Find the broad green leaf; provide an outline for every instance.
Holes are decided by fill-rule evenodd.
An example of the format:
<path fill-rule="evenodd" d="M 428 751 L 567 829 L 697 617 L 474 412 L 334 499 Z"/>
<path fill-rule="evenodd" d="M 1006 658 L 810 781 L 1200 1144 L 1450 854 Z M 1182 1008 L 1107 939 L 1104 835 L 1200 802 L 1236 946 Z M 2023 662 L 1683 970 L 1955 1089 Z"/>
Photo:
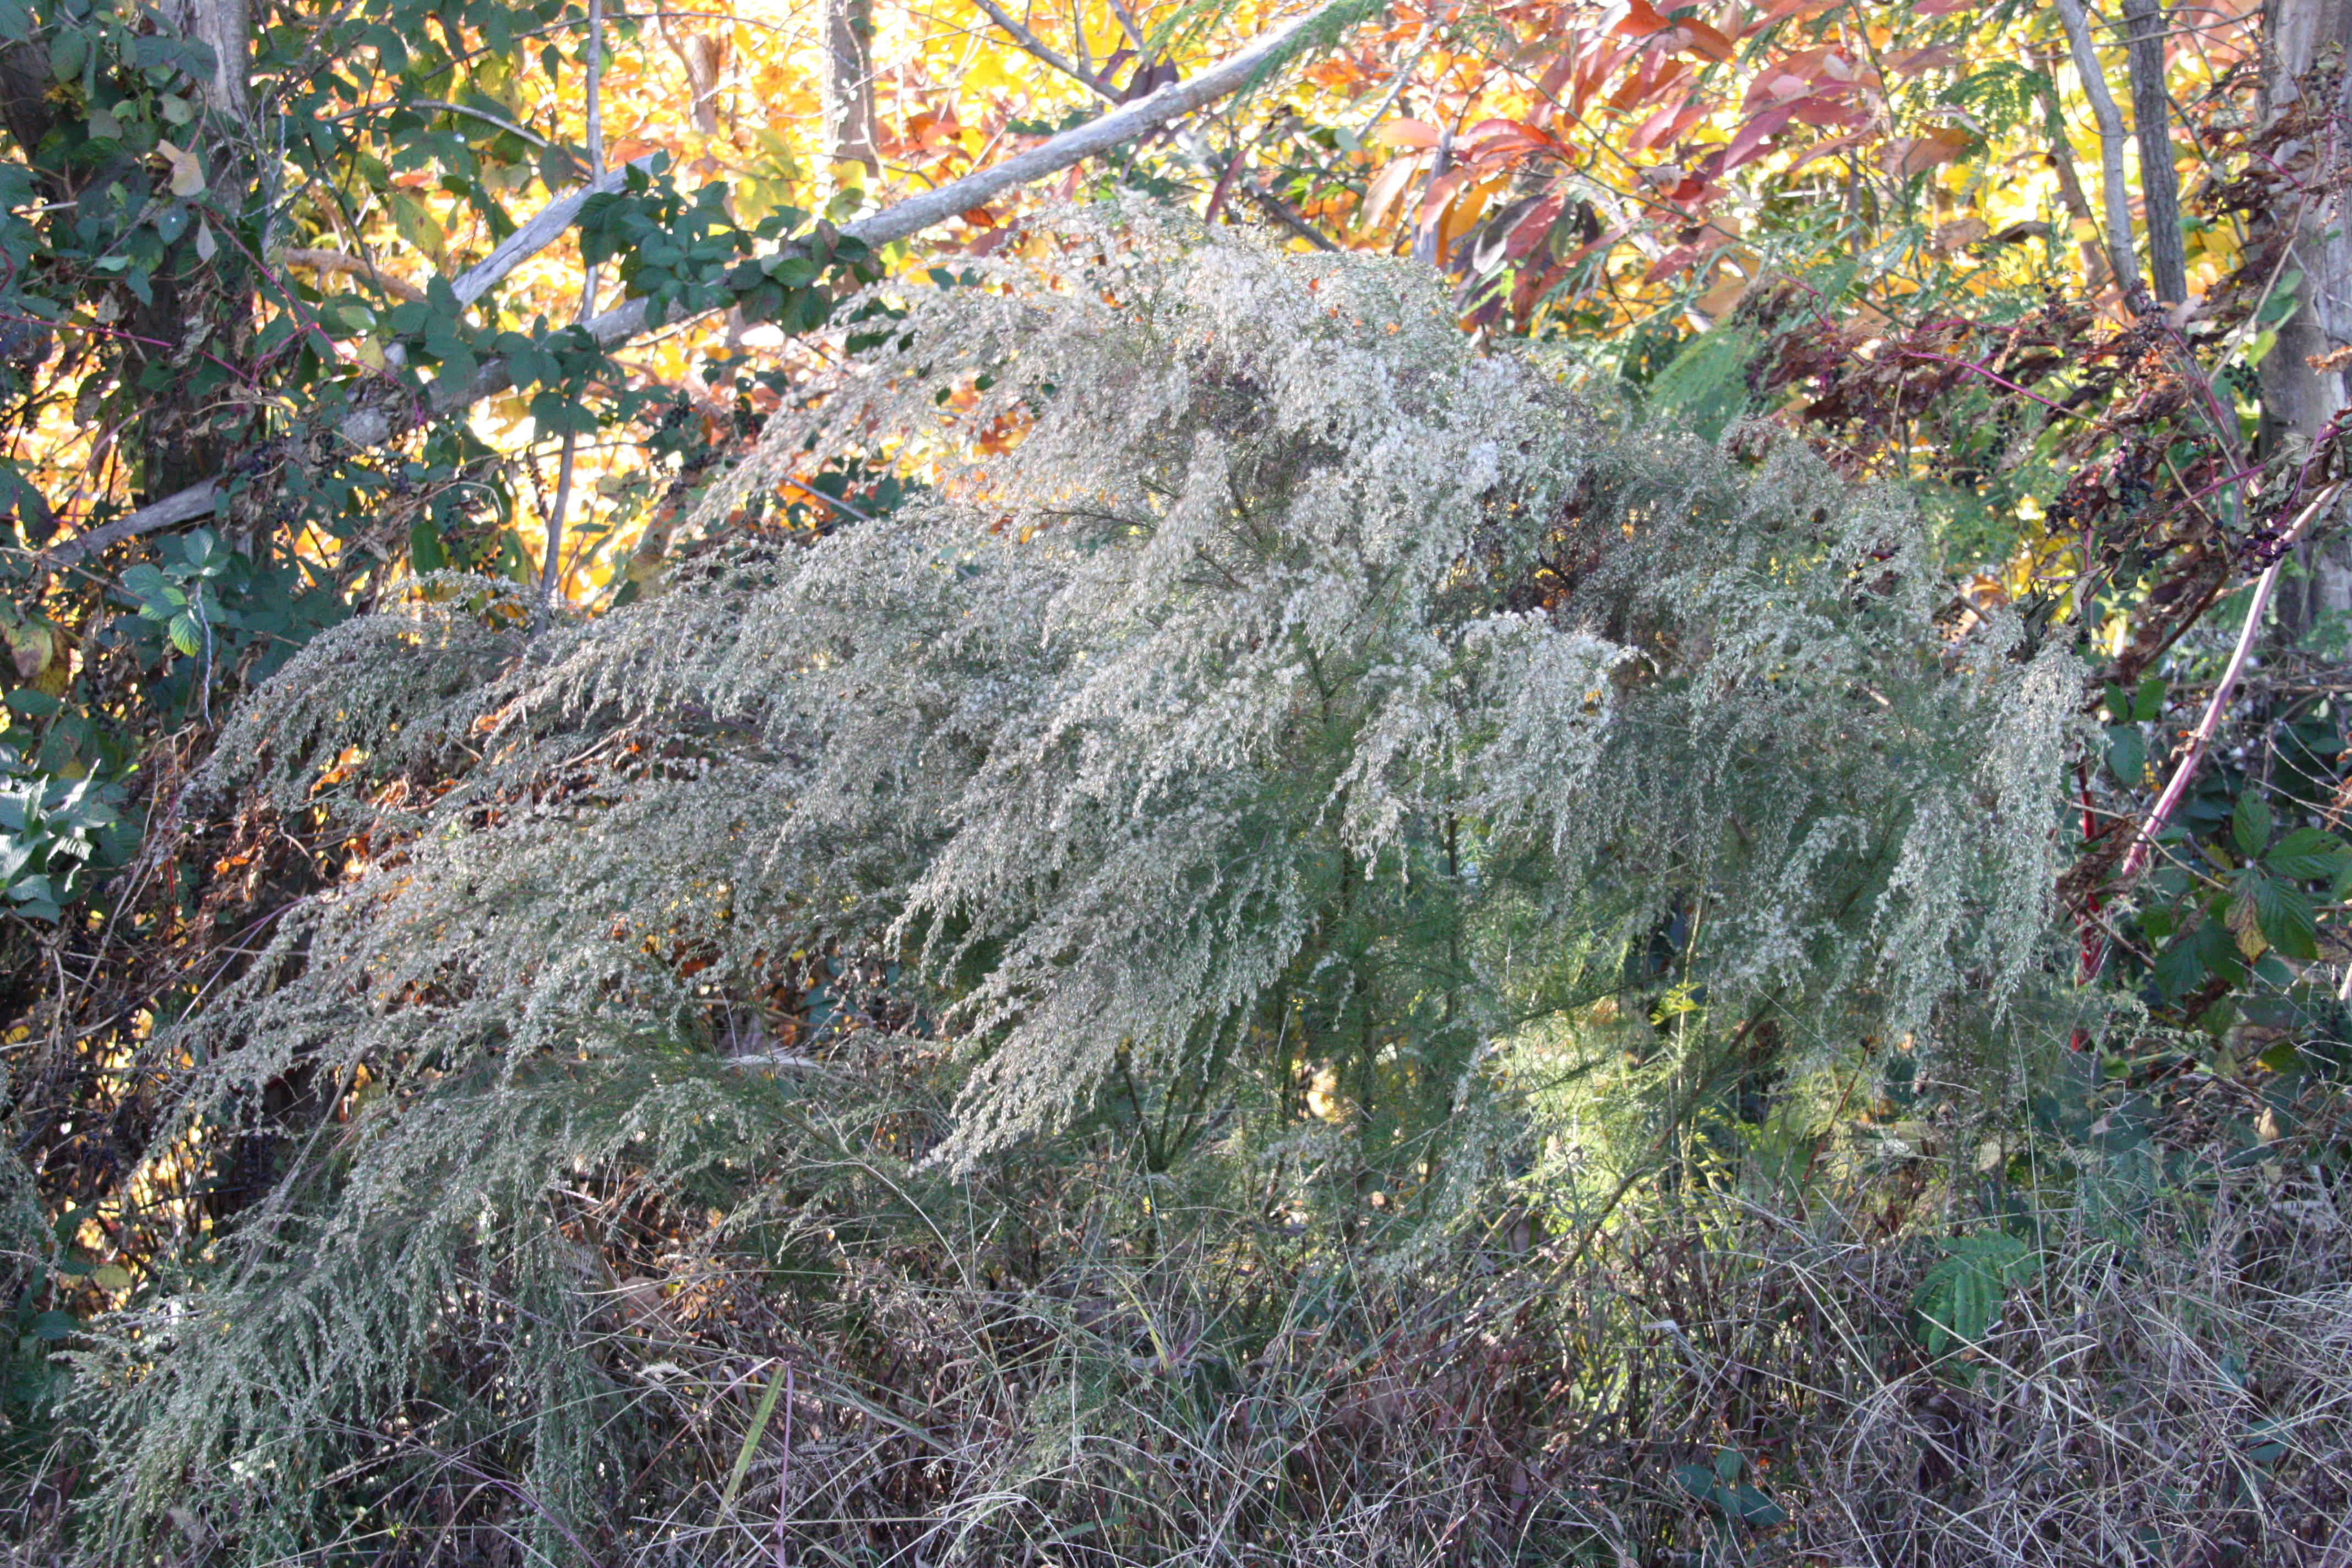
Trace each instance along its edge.
<path fill-rule="evenodd" d="M 2264 867 L 2277 875 L 2294 880 L 2336 877 L 2352 857 L 2352 850 L 2326 830 L 2305 826 L 2289 832 L 2262 858 Z"/>
<path fill-rule="evenodd" d="M 2269 841 L 2273 828 L 2273 819 L 2270 808 L 2251 784 L 2239 796 L 2231 817 L 2231 837 L 2241 855 L 2250 858 L 2260 856 Z"/>
<path fill-rule="evenodd" d="M 2201 984 L 2207 972 L 2196 941 L 2191 937 L 2175 943 L 2159 955 L 2151 972 L 2151 978 L 2167 1002 L 2176 1001 Z"/>
<path fill-rule="evenodd" d="M 2307 962 L 2317 959 L 2315 910 L 2305 894 L 2275 878 L 2257 872 L 2248 876 L 2248 890 L 2260 931 L 2270 945 L 2288 957 Z"/>
<path fill-rule="evenodd" d="M 445 543 L 437 528 L 427 519 L 419 519 L 410 527 L 411 565 L 419 574 L 441 571 L 448 566 L 449 559 Z"/>
<path fill-rule="evenodd" d="M 2118 724 L 2108 727 L 2106 759 L 2110 771 L 2118 782 L 2127 787 L 2139 787 L 2145 781 L 2147 760 L 2145 740 L 2137 724 Z"/>

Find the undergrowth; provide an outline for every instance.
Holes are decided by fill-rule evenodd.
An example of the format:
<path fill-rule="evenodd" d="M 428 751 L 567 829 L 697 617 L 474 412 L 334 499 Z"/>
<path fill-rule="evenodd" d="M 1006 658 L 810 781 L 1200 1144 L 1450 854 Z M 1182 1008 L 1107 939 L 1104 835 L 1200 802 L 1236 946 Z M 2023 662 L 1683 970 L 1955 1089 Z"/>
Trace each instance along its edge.
<path fill-rule="evenodd" d="M 636 603 L 582 624 L 543 626 L 497 584 L 446 574 L 314 641 L 234 717 L 187 796 L 183 853 L 310 831 L 320 872 L 107 1070 L 135 1085 L 152 1163 L 123 1177 L 183 1225 L 87 1320 L 20 1321 L 10 1415 L 18 1549 L 37 1563 L 585 1564 L 2222 1563 L 2336 1561 L 2352 1440 L 2352 1274 L 2336 1193 L 2352 1122 L 2327 1057 L 2170 1040 L 2139 1000 L 2071 987 L 2078 944 L 2052 925 L 2066 767 L 2085 735 L 2082 663 L 2028 616 L 1957 600 L 1914 510 L 1756 427 L 1711 445 L 1585 402 L 1541 352 L 1466 344 L 1425 276 L 1360 258 L 1297 257 L 1145 211 L 1072 216 L 944 293 L 862 300 L 884 340 L 786 415 L 705 516 L 722 519 L 811 452 L 907 476 L 897 510 L 808 537 L 740 528 Z M 71 1252 L 65 1232 L 21 1244 L 17 1300 Z"/>
<path fill-rule="evenodd" d="M 921 1159 L 949 1127 L 931 1063 L 874 1038 L 819 1068 L 698 1068 L 674 1056 L 545 1079 L 539 1123 L 505 1129 L 497 1142 L 569 1159 L 570 1176 L 525 1204 L 488 1164 L 380 1208 L 350 1247 L 290 1253 L 278 1297 L 290 1321 L 320 1300 L 320 1268 L 397 1266 L 432 1226 L 495 1212 L 509 1228 L 456 1254 L 422 1321 L 333 1325 L 341 1343 L 425 1345 L 423 1356 L 297 1390 L 149 1381 L 115 1440 L 136 1439 L 165 1530 L 142 1549 L 153 1561 L 671 1564 L 1070 1563 L 2322 1563 L 2343 1560 L 2352 1471 L 2352 1258 L 2331 1199 L 2352 1142 L 2345 1089 L 2264 1071 L 2074 1084 L 2039 1117 L 2006 1125 L 1979 1103 L 1887 1099 L 1804 1125 L 1808 1166 L 1771 1175 L 1758 1128 L 1693 1125 L 1688 1160 L 1655 1173 L 1596 1232 L 1590 1186 L 1554 1173 L 1500 1178 L 1447 1236 L 1403 1249 L 1382 1194 L 1368 1194 L 1349 1223 L 1302 1213 L 1289 1152 L 1154 1174 L 1110 1126 L 1019 1151 L 985 1179 L 952 1183 Z M 233 1460 L 169 1447 L 175 1400 L 230 1401 L 243 1428 Z M 125 1376 L 164 1338 L 220 1331 L 194 1292 L 84 1373 Z M 26 1563 L 67 1538 L 51 1475 L 14 1510 Z M 693 1108 L 707 1133 L 656 1153 L 649 1130 Z M 1834 1083 L 1792 1088 L 1788 1104 L 1828 1106 Z"/>

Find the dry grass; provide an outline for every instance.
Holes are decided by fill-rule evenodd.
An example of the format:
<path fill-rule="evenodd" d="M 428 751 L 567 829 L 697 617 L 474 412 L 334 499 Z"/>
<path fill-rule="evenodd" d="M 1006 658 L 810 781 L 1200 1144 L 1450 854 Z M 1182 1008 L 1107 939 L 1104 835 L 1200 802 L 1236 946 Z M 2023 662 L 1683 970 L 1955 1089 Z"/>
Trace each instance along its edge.
<path fill-rule="evenodd" d="M 241 1534 L 233 1511 L 189 1512 L 152 1561 L 695 1568 L 1392 1564 L 2194 1565 L 2352 1563 L 2352 1237 L 2333 1205 L 2347 1142 L 2335 1088 L 2299 1132 L 2232 1156 L 2182 1144 L 2210 1129 L 2184 1109 L 2129 1157 L 2053 1169 L 2034 1187 L 1981 1188 L 1972 1173 L 1860 1160 L 1769 1204 L 1726 1182 L 1677 1194 L 1643 1186 L 1581 1258 L 1514 1210 L 1398 1269 L 1371 1247 L 1126 1176 L 1109 1158 L 1013 1169 L 989 1188 L 924 1187 L 879 1160 L 824 1201 L 772 1203 L 762 1225 L 714 1226 L 622 1183 L 566 1220 L 604 1239 L 583 1347 L 616 1390 L 582 1496 L 561 1509 L 518 1481 L 534 1414 L 528 1390 L 500 1386 L 498 1354 L 518 1299 L 493 1277 L 453 1322 L 434 1387 L 366 1432 L 328 1434 L 353 1457 L 330 1481 L 336 1531 L 278 1549 Z M 2034 1272 L 2003 1293 L 1978 1343 L 1929 1358 L 1914 1302 L 1948 1236 L 1992 1226 L 2025 1239 Z M 58 1500 L 75 1482 L 65 1448 L 8 1513 L 16 1564 L 74 1563 Z"/>

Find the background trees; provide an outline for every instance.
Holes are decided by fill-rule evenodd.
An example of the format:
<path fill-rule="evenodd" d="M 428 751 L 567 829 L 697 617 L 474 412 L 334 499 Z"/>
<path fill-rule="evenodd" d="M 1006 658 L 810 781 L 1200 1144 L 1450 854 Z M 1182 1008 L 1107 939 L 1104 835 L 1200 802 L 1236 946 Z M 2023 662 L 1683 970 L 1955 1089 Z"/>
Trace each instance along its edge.
<path fill-rule="evenodd" d="M 989 1552 L 1154 1553 L 1320 1539 L 1420 1559 L 1542 1537 L 1555 1552 L 1737 1554 L 1760 1542 L 1982 1562 L 1988 1541 L 2075 1550 L 2062 1517 L 2230 1551 L 2326 1551 L 2308 1519 L 2341 1517 L 2328 1444 L 2343 1386 L 2315 1292 L 2341 1284 L 2340 6 L 1335 6 L 1279 35 L 1290 13 L 1119 5 L 0 7 L 0 358 L 11 398 L 1 891 L 17 1333 L 7 1415 L 22 1534 L 63 1531 L 90 1474 L 140 1478 L 124 1550 L 276 1560 L 338 1541 L 353 1550 L 618 1559 L 753 1545 L 739 1504 L 754 1479 L 883 1554 L 985 1540 Z M 1646 713 L 1643 745 L 1696 721 L 1661 692 L 1727 658 L 1719 531 L 1670 558 L 1649 507 L 1732 512 L 1781 430 L 1834 472 L 1905 487 L 1924 520 L 1872 565 L 1817 532 L 1841 515 L 1791 511 L 1757 603 L 1907 628 L 1790 676 L 1749 647 L 1732 726 L 1690 755 L 1623 765 L 1649 779 L 1607 921 L 1562 914 L 1462 842 L 1459 811 L 1347 837 L 1286 946 L 1252 921 L 1218 926 L 1217 964 L 1281 972 L 1162 1038 L 1088 1021 L 1139 1016 L 1147 995 L 1058 992 L 1069 893 L 1170 882 L 1183 853 L 1061 860 L 1005 834 L 910 925 L 737 910 L 744 825 L 724 792 L 806 761 L 800 731 L 754 723 L 698 685 L 713 593 L 758 595 L 817 543 L 887 521 L 1055 426 L 1072 392 L 975 373 L 884 440 L 801 419 L 852 363 L 928 374 L 896 346 L 929 311 L 974 319 L 1056 253 L 1019 220 L 1051 201 L 1145 194 L 1305 252 L 1415 258 L 1445 280 L 1450 332 L 1529 350 L 1581 418 L 1694 487 L 1668 501 L 1564 477 L 1542 530 L 1507 507 L 1446 565 L 1391 580 L 1486 584 L 1479 612 L 1577 623 L 1641 659 L 1611 667 L 1595 711 Z M 658 888 L 589 877 L 561 919 L 500 936 L 532 981 L 583 996 L 644 984 L 666 999 L 613 1054 L 572 1065 L 547 1028 L 446 983 L 419 932 L 529 908 L 496 867 L 450 862 L 402 958 L 360 891 L 573 813 L 654 832 L 630 789 L 706 777 L 692 850 L 662 858 Z M 1371 694 L 1427 652 L 1410 616 L 1393 647 L 1313 642 L 1327 728 L 1287 734 L 1251 810 L 1306 856 L 1330 823 L 1318 799 L 1384 744 L 1427 770 L 1413 790 L 1504 743 L 1493 711 L 1402 740 Z M 2057 1324 L 2096 1319 L 2125 1345 L 2153 1300 L 2194 1298 L 2216 1376 L 2149 1385 L 2120 1352 L 2100 1397 L 2166 1427 L 2168 1447 L 2251 1457 L 2194 1474 L 2144 1467 L 2116 1426 L 2029 1414 L 1985 1366 L 2072 1355 Z M 1993 682 L 2083 670 L 2063 813 L 2031 825 L 1962 736 L 1949 669 L 1909 667 L 1904 639 L 2014 637 Z M 915 738 L 1011 756 L 1013 742 L 939 692 L 985 704 L 960 626 L 1024 626 L 1029 526 L 958 517 L 1013 609 L 950 596 L 928 636 L 937 668 L 877 654 L 869 703 Z M 288 1382 L 207 1383 L 201 1358 L 172 1361 L 174 1313 L 370 1295 L 379 1257 L 432 1281 Z M 1733 865 L 1779 864 L 1773 825 L 1704 784 L 1724 756 L 1836 773 L 1813 800 L 1812 933 L 1775 926 Z M 1087 1070 L 1048 1061 L 1050 1114 L 965 1079 L 976 1021 L 1062 998 L 1049 1056 L 1084 1043 Z M 2101 1454 L 2036 1502 L 2033 1460 L 1978 1534 L 1932 1523 L 1976 1512 L 1955 1454 Z M 1946 1057 L 1889 994 L 2032 977 Z M 1312 530 L 1203 547 L 1229 631 Z M 300 1017 L 322 917 L 383 990 L 359 1028 L 331 1008 Z M 1538 940 L 1569 953 L 1511 1019 L 1461 978 Z M 272 1456 L 178 1520 L 184 1436 Z M 840 847 L 870 898 L 936 844 L 877 820 Z M 1172 710 L 1215 710 L 1258 647 L 1167 668 Z M 1235 408 L 1169 421 L 1205 440 L 1264 435 L 1241 369 Z M 1983 817 L 1984 852 L 1906 858 L 1905 833 Z M 447 1116 L 438 1152 L 404 1167 L 372 1129 Z M 1806 1336 L 1739 1340 L 1697 1326 L 1803 1307 Z M 796 605 L 799 629 L 876 592 L 853 573 Z M 237 1006 L 278 1007 L 264 1054 L 231 1068 Z M 1003 1110 L 951 1186 L 921 1158 Z M 1864 1453 L 1895 1454 L 1862 1509 L 1831 1517 Z M 299 660 L 312 707 L 239 704 Z M 1145 1457 L 1148 1481 L 1087 1458 L 1088 1434 Z M 1186 1512 L 1201 1475 L 1264 1510 Z M 1048 769 L 990 797 L 992 812 L 1056 796 Z M 1180 494 L 1198 454 L 1129 453 Z M 2021 912 L 2055 884 L 2062 955 Z M 581 758 L 634 758 L 629 787 L 583 782 Z M 989 1500 L 1019 1494 L 1048 1522 L 1024 1540 Z M 60 1346 L 91 1352 L 61 1419 Z M 871 583 L 949 592 L 901 560 Z M 2137 1249 L 2138 1272 L 2102 1276 L 2099 1248 Z"/>

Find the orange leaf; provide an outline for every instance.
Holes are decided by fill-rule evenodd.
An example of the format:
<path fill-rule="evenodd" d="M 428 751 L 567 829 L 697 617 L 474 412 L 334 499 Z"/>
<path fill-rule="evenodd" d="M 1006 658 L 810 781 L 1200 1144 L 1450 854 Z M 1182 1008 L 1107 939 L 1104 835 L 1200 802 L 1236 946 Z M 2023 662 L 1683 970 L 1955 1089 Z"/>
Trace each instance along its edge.
<path fill-rule="evenodd" d="M 1386 145 L 1412 148 L 1427 148 L 1436 145 L 1442 138 L 1442 132 L 1436 127 L 1416 120 L 1400 118 L 1384 123 L 1376 131 L 1372 139 Z"/>
<path fill-rule="evenodd" d="M 1667 30 L 1672 25 L 1645 0 L 1629 0 L 1625 15 L 1616 22 L 1611 30 L 1621 37 L 1644 37 Z"/>
<path fill-rule="evenodd" d="M 1901 139 L 1890 144 L 1882 156 L 1882 164 L 1899 176 L 1909 177 L 1966 154 L 1974 140 L 1967 131 L 1950 126 L 1933 129 L 1915 137 Z"/>

